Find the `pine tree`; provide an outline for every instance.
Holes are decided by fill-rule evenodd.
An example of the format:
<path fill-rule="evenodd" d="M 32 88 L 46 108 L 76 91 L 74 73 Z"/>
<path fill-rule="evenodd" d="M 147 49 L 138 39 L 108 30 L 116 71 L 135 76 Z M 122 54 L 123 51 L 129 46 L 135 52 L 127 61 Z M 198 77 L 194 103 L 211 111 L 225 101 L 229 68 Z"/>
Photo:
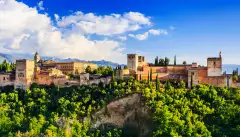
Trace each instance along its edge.
<path fill-rule="evenodd" d="M 176 65 L 176 54 L 174 57 L 174 65 Z"/>

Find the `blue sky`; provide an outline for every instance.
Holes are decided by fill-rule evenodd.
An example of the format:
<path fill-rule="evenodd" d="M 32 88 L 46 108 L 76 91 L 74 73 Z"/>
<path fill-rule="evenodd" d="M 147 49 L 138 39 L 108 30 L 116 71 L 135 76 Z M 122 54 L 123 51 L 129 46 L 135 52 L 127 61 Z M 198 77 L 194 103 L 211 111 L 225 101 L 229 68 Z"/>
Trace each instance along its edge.
<path fill-rule="evenodd" d="M 123 16 L 124 13 L 134 12 L 141 13 L 146 18 L 148 18 L 151 24 L 145 23 L 140 24 L 141 28 L 133 31 L 126 31 L 116 34 L 107 35 L 109 31 L 99 34 L 90 32 L 82 34 L 89 40 L 93 41 L 96 40 L 109 40 L 117 42 L 119 45 L 116 55 L 113 59 L 109 56 L 114 56 L 116 51 L 111 54 L 107 52 L 100 56 L 95 56 L 93 55 L 104 51 L 97 51 L 93 53 L 92 58 L 84 58 L 88 55 L 80 56 L 78 52 L 74 57 L 92 60 L 105 59 L 121 63 L 126 63 L 126 53 L 137 53 L 146 56 L 148 62 L 153 62 L 155 57 L 155 56 L 168 57 L 173 61 L 173 56 L 177 54 L 177 62 L 181 64 L 183 60 L 187 60 L 188 63 L 197 62 L 200 64 L 206 64 L 206 58 L 210 56 L 218 56 L 218 53 L 221 49 L 225 65 L 226 64 L 240 64 L 240 56 L 238 51 L 240 51 L 240 2 L 232 0 L 146 0 L 66 0 L 45 0 L 39 8 L 39 0 L 18 0 L 18 2 L 22 2 L 30 8 L 36 8 L 38 14 L 43 14 L 52 20 L 52 24 L 61 30 L 62 35 L 70 33 L 67 29 L 72 30 L 74 28 L 68 27 L 60 28 L 55 21 L 56 13 L 62 21 L 63 16 L 67 17 L 72 15 L 76 12 L 80 11 L 85 14 L 92 13 L 96 16 L 102 16 L 114 14 L 119 14 Z M 149 32 L 150 29 L 161 30 L 168 33 L 155 34 Z M 139 34 L 143 34 L 148 32 L 148 35 L 141 40 L 135 36 Z M 123 41 L 116 38 L 120 36 L 125 37 L 128 39 Z M 45 51 L 38 47 L 41 53 L 45 55 Z M 6 50 L 6 52 L 14 52 L 17 50 Z M 73 30 L 77 33 L 82 33 L 79 31 Z M 107 58 L 103 55 L 109 55 Z M 59 56 L 57 53 L 53 55 Z"/>

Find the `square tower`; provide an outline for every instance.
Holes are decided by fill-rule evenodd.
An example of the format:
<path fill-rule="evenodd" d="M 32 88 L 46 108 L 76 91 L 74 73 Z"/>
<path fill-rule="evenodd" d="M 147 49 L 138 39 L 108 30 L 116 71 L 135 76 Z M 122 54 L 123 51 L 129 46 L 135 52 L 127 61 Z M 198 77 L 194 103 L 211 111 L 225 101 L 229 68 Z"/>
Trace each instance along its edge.
<path fill-rule="evenodd" d="M 20 60 L 16 60 L 16 79 L 14 85 L 15 90 L 17 88 L 24 89 L 24 90 L 30 87 L 31 83 L 32 84 L 34 80 L 34 72 L 35 62 L 33 60 L 29 60 L 24 59 Z"/>
<path fill-rule="evenodd" d="M 208 76 L 221 76 L 222 74 L 222 60 L 221 56 L 217 57 L 209 58 L 207 60 Z"/>
<path fill-rule="evenodd" d="M 138 54 L 127 54 L 127 65 L 128 69 L 135 70 L 133 71 L 137 72 L 138 62 Z"/>

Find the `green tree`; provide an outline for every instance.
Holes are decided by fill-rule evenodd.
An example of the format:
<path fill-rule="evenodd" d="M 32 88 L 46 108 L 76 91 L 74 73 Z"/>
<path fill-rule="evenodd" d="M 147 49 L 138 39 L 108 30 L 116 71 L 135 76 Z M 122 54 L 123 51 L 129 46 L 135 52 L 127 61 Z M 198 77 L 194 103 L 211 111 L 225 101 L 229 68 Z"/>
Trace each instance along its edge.
<path fill-rule="evenodd" d="M 153 65 L 158 66 L 159 65 L 158 60 L 158 55 L 155 59 L 155 64 Z"/>
<path fill-rule="evenodd" d="M 165 58 L 165 64 L 164 62 L 165 66 L 168 66 L 170 61 L 170 59 L 166 57 Z"/>
<path fill-rule="evenodd" d="M 188 63 L 185 61 L 183 61 L 183 64 L 186 65 Z"/>
<path fill-rule="evenodd" d="M 87 66 L 85 70 L 86 73 L 90 73 L 91 75 L 92 71 L 90 66 Z"/>
<path fill-rule="evenodd" d="M 160 58 L 159 61 L 159 66 L 165 66 L 165 60 L 162 58 Z"/>
<path fill-rule="evenodd" d="M 156 79 L 156 90 L 159 91 L 160 86 L 160 82 L 157 74 Z"/>
<path fill-rule="evenodd" d="M 181 88 L 186 88 L 186 85 L 184 81 L 182 80 L 178 83 L 178 87 Z"/>
<path fill-rule="evenodd" d="M 174 65 L 176 65 L 176 54 L 174 57 Z"/>
<path fill-rule="evenodd" d="M 150 70 L 150 81 L 152 81 L 152 67 Z"/>

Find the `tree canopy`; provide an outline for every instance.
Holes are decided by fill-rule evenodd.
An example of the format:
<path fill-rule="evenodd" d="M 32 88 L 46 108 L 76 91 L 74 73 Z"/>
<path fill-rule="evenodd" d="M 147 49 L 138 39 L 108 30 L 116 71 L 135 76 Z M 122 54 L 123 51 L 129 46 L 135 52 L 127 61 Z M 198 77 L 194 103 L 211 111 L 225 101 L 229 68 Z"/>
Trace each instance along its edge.
<path fill-rule="evenodd" d="M 100 85 L 88 85 L 65 87 L 59 87 L 52 84 L 48 86 L 42 85 L 32 84 L 31 88 L 25 91 L 20 90 L 8 91 L 7 90 L 0 92 L 0 137 L 15 136 L 50 136 L 97 137 L 116 137 L 135 136 L 125 134 L 131 132 L 129 128 L 106 126 L 92 130 L 91 122 L 88 120 L 92 114 L 102 108 L 106 107 L 111 100 L 117 99 L 133 93 L 141 95 L 141 103 L 146 104 L 150 111 L 149 115 L 152 119 L 153 127 L 151 128 L 152 136 L 159 137 L 174 137 L 178 136 L 185 137 L 199 136 L 228 137 L 236 137 L 240 136 L 240 90 L 233 88 L 222 88 L 209 85 L 199 85 L 189 89 L 185 88 L 186 84 L 182 81 L 176 84 L 169 81 L 161 84 L 157 78 L 156 81 L 147 81 L 145 80 L 137 81 L 132 77 L 126 80 L 114 80 L 108 85 L 98 84 Z"/>

